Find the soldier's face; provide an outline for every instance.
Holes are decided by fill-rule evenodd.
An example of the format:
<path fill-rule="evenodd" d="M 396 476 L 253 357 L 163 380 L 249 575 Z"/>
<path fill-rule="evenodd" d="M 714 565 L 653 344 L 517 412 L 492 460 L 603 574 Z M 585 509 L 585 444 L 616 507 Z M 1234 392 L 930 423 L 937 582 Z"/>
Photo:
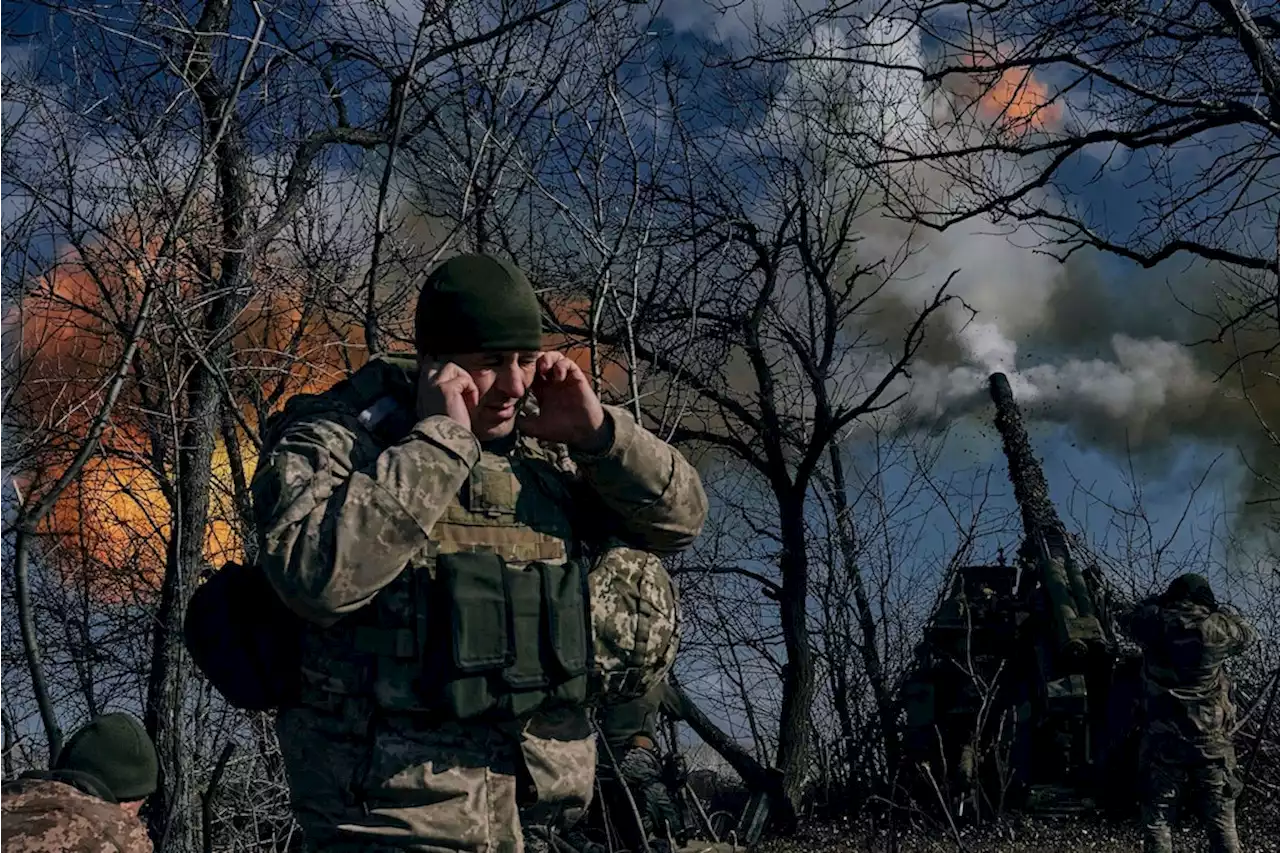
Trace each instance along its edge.
<path fill-rule="evenodd" d="M 480 402 L 471 414 L 472 430 L 479 440 L 484 441 L 505 437 L 514 430 L 519 402 L 532 382 L 540 353 L 535 351 L 490 352 L 448 355 L 444 360 L 451 361 L 468 372 L 477 386 Z"/>

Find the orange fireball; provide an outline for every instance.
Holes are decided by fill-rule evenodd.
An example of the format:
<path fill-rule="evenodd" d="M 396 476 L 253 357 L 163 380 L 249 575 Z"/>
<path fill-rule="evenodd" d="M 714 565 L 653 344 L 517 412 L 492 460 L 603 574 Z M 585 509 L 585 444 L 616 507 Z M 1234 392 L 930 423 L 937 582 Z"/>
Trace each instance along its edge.
<path fill-rule="evenodd" d="M 1006 129 L 1016 132 L 1051 129 L 1060 125 L 1062 117 L 1062 105 L 1053 99 L 1047 86 L 1035 79 L 1030 70 L 1022 68 L 1006 69 L 981 95 L 978 102 L 979 109 L 987 119 L 1001 123 Z"/>
<path fill-rule="evenodd" d="M 981 117 L 1004 130 L 1017 134 L 1054 129 L 1061 126 L 1064 112 L 1062 102 L 1050 92 L 1050 88 L 1027 67 L 1000 68 L 1015 58 L 1014 48 L 1001 44 L 975 46 L 968 55 L 961 56 L 961 63 L 974 69 L 956 87 L 958 96 L 975 105 Z"/>
<path fill-rule="evenodd" d="M 138 365 L 116 406 L 98 448 L 43 521 L 41 561 L 104 602 L 143 601 L 159 590 L 173 528 L 173 490 L 182 473 L 174 470 L 171 446 L 181 424 L 183 369 L 172 362 L 191 359 L 171 329 L 141 346 Z M 18 428 L 35 448 L 21 466 L 29 472 L 18 484 L 23 494 L 43 491 L 62 474 L 87 434 L 123 348 L 118 323 L 137 307 L 144 269 L 124 254 L 154 252 L 156 247 L 129 250 L 112 247 L 87 250 L 88 257 L 69 256 L 33 285 L 27 297 L 4 317 L 10 346 L 20 346 L 24 369 L 11 402 Z M 278 269 L 263 271 L 264 295 L 244 309 L 234 335 L 234 365 L 228 376 L 233 392 L 253 386 L 272 396 L 276 410 L 293 394 L 323 390 L 366 361 L 362 329 L 324 315 L 304 288 L 281 279 Z M 214 452 L 208 525 L 200 532 L 205 558 L 214 565 L 243 557 L 242 524 L 238 518 L 231 451 L 219 435 Z M 190 259 L 184 276 L 181 251 L 178 263 L 166 266 L 178 299 L 197 293 L 201 277 Z M 626 375 L 613 351 L 600 347 L 596 366 L 606 387 L 625 388 Z M 591 369 L 590 351 L 565 334 L 552 335 L 547 344 L 568 353 L 583 369 Z M 556 307 L 555 314 L 572 326 L 587 326 L 585 301 L 572 300 Z M 251 477 L 257 461 L 254 446 L 241 435 L 237 449 L 245 478 Z M 256 432 L 257 411 L 246 402 L 239 408 L 244 422 Z M 169 448 L 156 457 L 155 430 L 162 431 Z"/>
<path fill-rule="evenodd" d="M 101 600 L 118 601 L 148 596 L 160 587 L 171 533 L 173 487 L 182 474 L 174 469 L 172 447 L 184 417 L 182 384 L 189 372 L 179 362 L 190 361 L 169 320 L 158 320 L 139 350 L 131 376 L 113 410 L 99 446 L 41 524 L 43 564 L 80 581 Z M 121 239 L 66 256 L 32 285 L 23 301 L 5 313 L 6 356 L 21 363 L 6 420 L 15 425 L 24 457 L 16 462 L 24 473 L 15 484 L 22 495 L 40 494 L 62 475 L 87 435 L 124 348 L 120 331 L 138 305 L 144 269 L 132 256 L 156 251 L 144 241 Z M 234 365 L 227 381 L 282 385 L 275 409 L 293 394 L 327 387 L 341 377 L 345 355 L 358 365 L 364 361 L 361 329 L 352 330 L 343 349 L 335 346 L 333 328 L 302 308 L 303 294 L 283 282 L 244 310 L 234 337 Z M 211 504 L 207 528 L 199 533 L 207 560 L 215 564 L 242 556 L 241 528 L 235 508 L 231 456 L 220 436 L 214 450 Z M 191 297 L 201 280 L 193 262 L 179 249 L 177 262 L 166 266 L 169 299 Z M 247 478 L 257 462 L 252 442 L 237 447 Z M 245 403 L 240 409 L 245 423 L 256 430 L 255 408 Z M 138 233 L 124 223 L 121 234 Z"/>

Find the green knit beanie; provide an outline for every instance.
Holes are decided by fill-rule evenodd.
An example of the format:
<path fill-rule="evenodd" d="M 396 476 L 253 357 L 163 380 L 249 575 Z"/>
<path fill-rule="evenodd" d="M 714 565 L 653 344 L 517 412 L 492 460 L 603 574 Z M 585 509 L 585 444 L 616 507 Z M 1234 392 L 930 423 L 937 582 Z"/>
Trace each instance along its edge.
<path fill-rule="evenodd" d="M 532 286 L 524 274 L 510 262 L 490 255 L 466 254 L 446 260 L 430 273 L 419 297 L 415 318 L 415 343 L 419 353 L 432 354 L 508 351 L 539 351 L 542 346 L 541 310 Z"/>
<path fill-rule="evenodd" d="M 75 771 L 93 776 L 107 786 L 120 803 L 144 799 L 156 790 L 158 778 L 158 762 L 154 745 L 141 723 L 130 714 L 112 713 L 96 717 L 69 739 L 58 756 L 54 769 Z"/>

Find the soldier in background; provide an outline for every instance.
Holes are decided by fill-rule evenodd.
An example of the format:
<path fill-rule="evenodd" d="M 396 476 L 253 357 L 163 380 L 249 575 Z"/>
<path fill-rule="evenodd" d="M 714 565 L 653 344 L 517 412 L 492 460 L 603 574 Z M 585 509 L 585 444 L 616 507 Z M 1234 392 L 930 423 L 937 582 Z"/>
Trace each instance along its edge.
<path fill-rule="evenodd" d="M 648 690 L 643 678 L 662 679 L 674 653 L 675 614 L 652 611 L 646 591 L 670 581 L 651 570 L 657 554 L 676 553 L 691 544 L 704 523 L 708 505 L 697 472 L 678 452 L 642 427 L 626 410 L 601 404 L 582 370 L 561 354 L 542 350 L 541 311 L 532 287 L 520 269 L 491 255 L 463 255 L 444 262 L 426 280 L 414 319 L 418 355 L 379 357 L 326 393 L 295 396 L 269 424 L 253 489 L 262 570 L 282 600 L 303 620 L 300 699 L 276 720 L 295 813 L 312 849 L 366 851 L 401 849 L 520 853 L 526 843 L 520 824 L 557 825 L 584 809 L 591 799 L 597 751 L 586 707 L 614 674 L 636 673 L 633 696 Z M 636 660 L 608 660 L 612 647 L 601 640 L 627 633 Z M 615 580 L 591 590 L 591 640 L 583 639 L 586 589 L 604 576 Z M 598 551 L 595 541 L 611 539 L 622 545 Z M 585 579 L 574 566 L 591 563 Z M 538 409 L 525 408 L 531 391 Z"/>
<path fill-rule="evenodd" d="M 139 721 L 125 713 L 113 713 L 97 717 L 74 734 L 63 747 L 51 771 L 30 771 L 3 786 L 1 798 L 3 853 L 152 853 L 152 844 L 138 814 L 146 798 L 157 788 L 158 764 L 154 745 Z"/>
<path fill-rule="evenodd" d="M 622 850 L 639 853 L 647 849 L 652 853 L 730 853 L 741 848 L 725 842 L 713 842 L 689 838 L 688 816 L 679 800 L 681 790 L 688 784 L 682 756 L 662 753 L 657 735 L 661 712 L 678 715 L 679 701 L 666 680 L 654 684 L 645 695 L 627 702 L 601 706 L 596 713 L 599 748 L 598 776 L 600 800 L 593 804 L 590 816 L 567 834 L 566 840 L 582 853 L 603 853 L 610 847 L 591 840 L 589 831 L 601 839 L 613 836 Z"/>
<path fill-rule="evenodd" d="M 1235 820 L 1235 800 L 1241 789 L 1231 737 L 1235 715 L 1223 666 L 1227 658 L 1241 654 L 1256 638 L 1256 631 L 1239 615 L 1219 607 L 1208 581 L 1199 574 L 1185 574 L 1175 579 L 1164 594 L 1142 603 L 1120 619 L 1123 628 L 1143 649 L 1143 704 L 1145 724 L 1140 751 L 1141 797 L 1145 853 L 1171 853 L 1170 817 L 1183 790 L 1191 786 L 1197 793 L 1211 850 L 1217 853 L 1237 853 L 1240 849 Z"/>
<path fill-rule="evenodd" d="M 603 753 L 600 763 L 601 807 L 620 836 L 624 849 L 642 851 L 646 840 L 654 853 L 667 853 L 671 840 L 679 847 L 685 843 L 684 827 L 672 795 L 672 780 L 659 749 L 657 736 L 660 704 L 667 685 L 663 681 L 638 700 L 601 709 L 597 716 Z M 641 827 L 636 827 L 636 812 L 640 817 Z"/>

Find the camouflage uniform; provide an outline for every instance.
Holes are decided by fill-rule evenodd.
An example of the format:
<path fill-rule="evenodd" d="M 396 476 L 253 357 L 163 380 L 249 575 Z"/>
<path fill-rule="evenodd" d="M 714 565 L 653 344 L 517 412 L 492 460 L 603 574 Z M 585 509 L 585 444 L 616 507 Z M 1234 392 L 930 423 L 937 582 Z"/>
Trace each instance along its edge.
<path fill-rule="evenodd" d="M 512 568 L 538 561 L 553 565 L 585 553 L 584 530 L 659 554 L 687 548 L 703 526 L 708 505 L 696 471 L 679 453 L 647 431 L 622 409 L 605 406 L 613 433 L 611 446 L 600 454 L 567 453 L 520 437 L 483 448 L 471 432 L 443 415 L 413 422 L 417 372 L 411 357 L 376 359 L 349 379 L 322 395 L 295 397 L 269 426 L 263 459 L 253 483 L 264 571 L 281 598 L 304 619 L 302 697 L 298 706 L 282 710 L 277 724 L 297 817 L 312 847 L 325 850 L 522 851 L 519 812 L 541 822 L 584 809 L 591 799 L 596 749 L 585 707 L 561 707 L 506 726 L 449 720 L 418 694 L 423 660 L 414 656 L 414 602 L 441 555 L 496 552 Z"/>
<path fill-rule="evenodd" d="M 0 806 L 4 853 L 152 853 L 152 844 L 142 823 L 109 799 L 109 794 L 103 790 L 92 794 L 93 786 L 71 777 L 81 775 L 55 773 L 31 773 L 3 786 Z"/>
<path fill-rule="evenodd" d="M 652 853 L 730 853 L 742 849 L 724 841 L 718 843 L 688 838 L 686 816 L 678 804 L 677 795 L 687 783 L 687 774 L 678 756 L 663 757 L 658 746 L 657 731 L 660 709 L 676 714 L 672 688 L 663 680 L 654 683 L 644 695 L 630 701 L 601 707 L 597 713 L 601 751 L 599 774 L 600 799 L 592 805 L 592 815 L 567 834 L 567 840 L 584 853 L 603 853 L 610 848 L 593 839 L 616 838 L 622 849 L 636 853 L 647 846 Z"/>
<path fill-rule="evenodd" d="M 1169 853 L 1172 848 L 1170 818 L 1181 792 L 1187 785 L 1196 789 L 1212 851 L 1240 851 L 1235 822 L 1235 800 L 1240 788 L 1231 736 L 1235 715 L 1223 666 L 1225 659 L 1241 653 L 1257 637 L 1253 628 L 1239 616 L 1192 600 L 1168 601 L 1155 600 L 1142 604 L 1124 620 L 1130 636 L 1144 648 L 1143 705 L 1146 721 L 1140 748 L 1141 796 L 1145 837 L 1144 848 L 1149 853 Z"/>
<path fill-rule="evenodd" d="M 643 846 L 637 831 L 631 805 L 632 799 L 639 815 L 644 835 L 652 848 L 666 848 L 669 831 L 678 843 L 683 841 L 683 826 L 669 787 L 666 769 L 659 753 L 656 736 L 662 697 L 668 686 L 661 682 L 640 699 L 599 710 L 598 720 L 606 752 L 602 765 L 602 805 L 628 850 L 640 850 Z"/>

